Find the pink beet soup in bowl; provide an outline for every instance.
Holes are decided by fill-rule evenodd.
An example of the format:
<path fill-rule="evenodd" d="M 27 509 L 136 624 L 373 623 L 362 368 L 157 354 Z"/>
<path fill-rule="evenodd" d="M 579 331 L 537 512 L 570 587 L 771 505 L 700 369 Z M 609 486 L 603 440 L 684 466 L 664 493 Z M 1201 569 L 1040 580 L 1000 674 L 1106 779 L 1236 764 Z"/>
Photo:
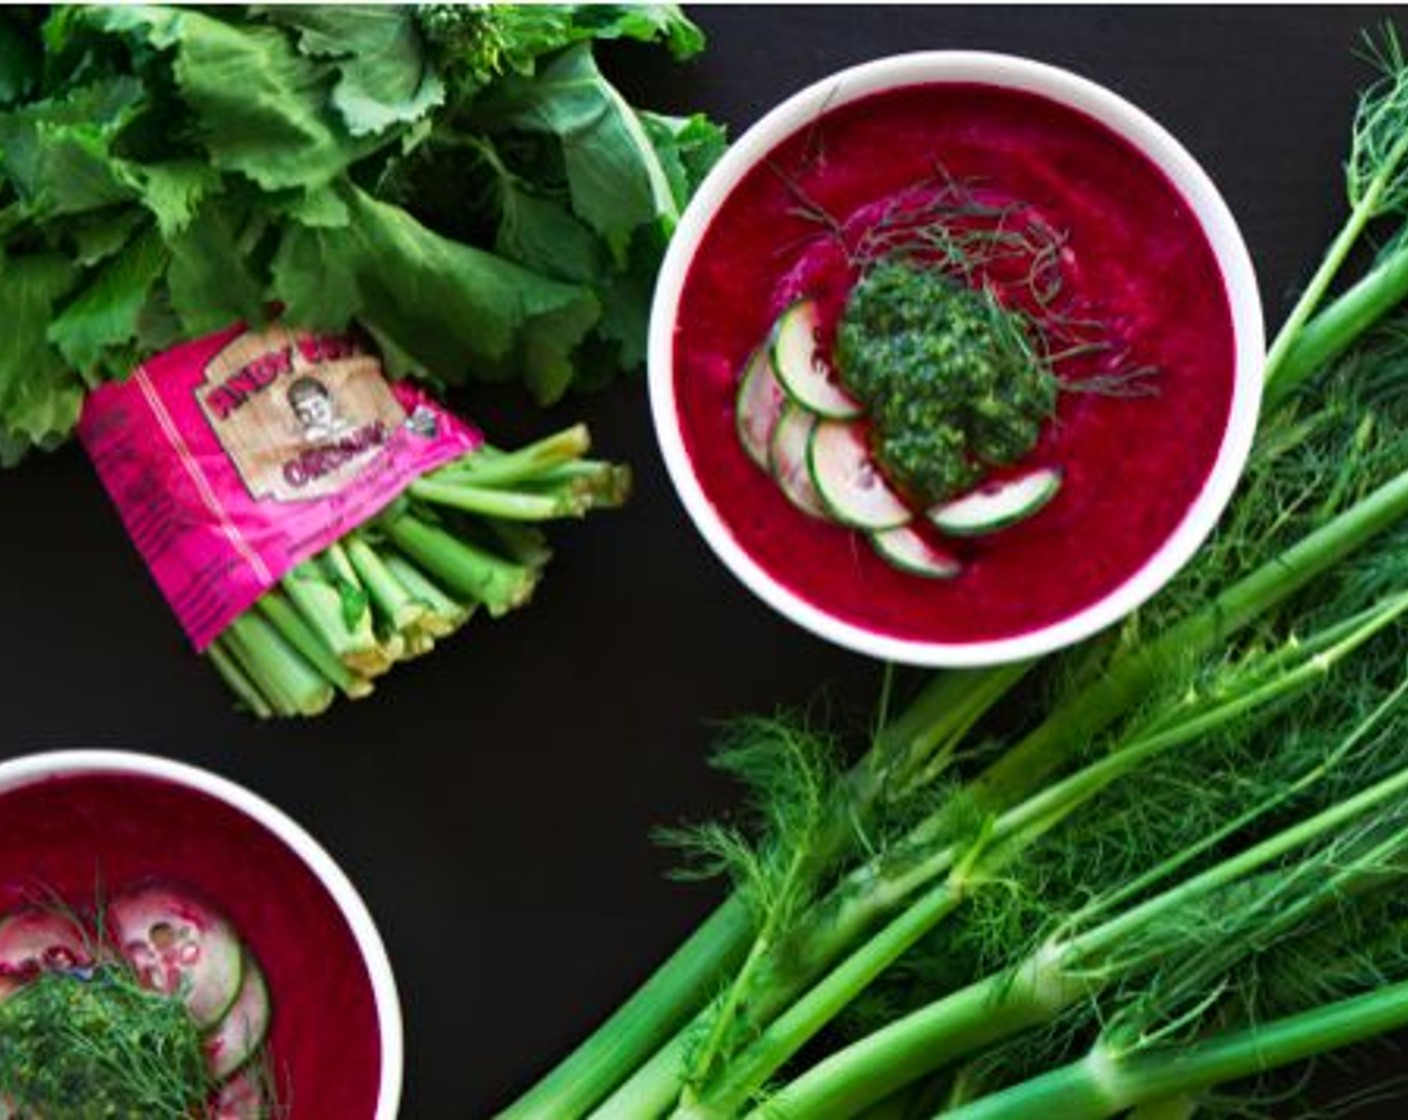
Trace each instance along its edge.
<path fill-rule="evenodd" d="M 866 63 L 815 83 L 774 109 L 742 136 L 707 177 L 676 230 L 657 286 L 650 329 L 649 378 L 654 424 L 672 482 L 707 543 L 744 584 L 782 614 L 824 638 L 874 656 L 928 666 L 984 665 L 1034 656 L 1067 645 L 1112 624 L 1156 592 L 1195 553 L 1229 500 L 1251 445 L 1257 418 L 1264 339 L 1256 276 L 1236 223 L 1210 179 L 1170 133 L 1118 95 L 1068 72 L 1024 59 L 977 52 L 924 52 Z M 760 349 L 774 356 L 788 312 L 804 302 L 814 307 L 817 355 L 835 347 L 841 310 L 857 282 L 856 251 L 930 183 L 962 183 L 983 206 L 995 199 L 1049 232 L 1068 305 L 1098 318 L 1126 367 L 1152 371 L 1147 392 L 1062 391 L 1038 441 L 1018 466 L 1059 476 L 1059 489 L 1039 513 L 995 531 L 944 538 L 934 546 L 955 561 L 945 578 L 924 578 L 885 558 L 866 532 L 799 508 L 740 441 L 740 386 Z M 913 524 L 931 541 L 934 527 L 912 501 Z M 796 402 L 789 383 L 777 395 Z"/>
<path fill-rule="evenodd" d="M 140 754 L 115 751 L 64 751 L 29 755 L 0 764 L 0 915 L 33 912 L 36 898 L 86 912 L 154 884 L 207 903 L 226 917 L 263 974 L 268 992 L 267 1070 L 277 1116 L 289 1120 L 396 1120 L 403 1069 L 402 1021 L 395 984 L 383 944 L 361 898 L 330 856 L 303 829 L 271 804 L 226 779 L 187 765 Z M 256 1114 L 234 1106 L 227 1115 Z"/>

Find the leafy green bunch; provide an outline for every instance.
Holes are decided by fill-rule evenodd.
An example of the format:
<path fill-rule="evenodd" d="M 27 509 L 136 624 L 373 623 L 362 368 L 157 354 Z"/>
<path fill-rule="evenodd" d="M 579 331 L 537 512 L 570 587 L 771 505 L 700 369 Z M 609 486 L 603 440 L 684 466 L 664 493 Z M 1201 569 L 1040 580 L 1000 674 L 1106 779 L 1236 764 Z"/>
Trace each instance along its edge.
<path fill-rule="evenodd" d="M 989 468 L 1011 464 L 1030 452 L 1055 409 L 1059 387 L 1054 373 L 1034 343 L 1025 315 L 1002 305 L 988 289 L 965 286 L 942 271 L 902 257 L 890 257 L 869 270 L 850 293 L 837 333 L 837 364 L 847 387 L 869 407 L 875 455 L 895 480 L 930 503 L 941 501 L 973 486 Z"/>
<path fill-rule="evenodd" d="M 14 463 L 30 446 L 52 446 L 70 433 L 87 387 L 123 375 L 150 353 L 238 320 L 259 324 L 277 310 L 295 326 L 332 330 L 359 325 L 379 344 L 391 372 L 428 375 L 442 382 L 521 376 L 543 402 L 641 363 L 651 277 L 688 193 L 723 147 L 720 130 L 703 118 L 671 118 L 633 109 L 596 66 L 592 43 L 606 39 L 658 40 L 682 59 L 701 47 L 700 32 L 673 7 L 543 5 L 422 9 L 384 6 L 70 7 L 10 10 L 0 18 L 0 460 Z"/>

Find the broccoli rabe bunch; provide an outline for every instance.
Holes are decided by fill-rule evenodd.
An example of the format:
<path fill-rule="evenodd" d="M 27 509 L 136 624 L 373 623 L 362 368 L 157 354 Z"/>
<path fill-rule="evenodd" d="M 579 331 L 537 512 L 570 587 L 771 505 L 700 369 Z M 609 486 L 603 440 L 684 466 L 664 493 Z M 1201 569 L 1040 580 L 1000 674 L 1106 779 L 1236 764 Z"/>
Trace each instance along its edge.
<path fill-rule="evenodd" d="M 872 452 L 892 480 L 927 504 L 942 501 L 974 486 L 988 470 L 1015 462 L 1032 450 L 1055 407 L 1059 389 L 1056 377 L 1033 335 L 1035 330 L 1023 312 L 1003 306 L 991 291 L 969 286 L 920 261 L 892 257 L 871 267 L 850 293 L 838 327 L 835 361 L 847 389 L 865 404 L 872 420 Z"/>

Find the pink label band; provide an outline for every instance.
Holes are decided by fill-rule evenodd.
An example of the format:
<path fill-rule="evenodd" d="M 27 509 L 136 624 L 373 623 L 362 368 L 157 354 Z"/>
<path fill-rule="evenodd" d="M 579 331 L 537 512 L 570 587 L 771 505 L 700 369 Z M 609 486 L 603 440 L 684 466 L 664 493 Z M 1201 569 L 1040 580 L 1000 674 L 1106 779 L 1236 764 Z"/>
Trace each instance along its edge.
<path fill-rule="evenodd" d="M 130 535 L 195 647 L 201 650 L 290 570 L 382 511 L 416 478 L 483 445 L 483 435 L 410 385 L 387 382 L 378 359 L 347 337 L 300 332 L 274 326 L 255 333 L 238 326 L 170 349 L 143 363 L 126 382 L 103 385 L 88 396 L 77 432 Z"/>

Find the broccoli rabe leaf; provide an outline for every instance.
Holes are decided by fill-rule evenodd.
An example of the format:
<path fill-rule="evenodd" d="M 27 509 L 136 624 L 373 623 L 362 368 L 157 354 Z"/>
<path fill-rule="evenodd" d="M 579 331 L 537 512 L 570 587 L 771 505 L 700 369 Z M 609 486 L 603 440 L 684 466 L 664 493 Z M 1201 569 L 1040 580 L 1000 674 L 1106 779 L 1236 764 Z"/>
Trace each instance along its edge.
<path fill-rule="evenodd" d="M 106 347 L 124 343 L 136 333 L 139 316 L 146 304 L 150 289 L 168 264 L 168 251 L 156 231 L 149 229 L 127 245 L 123 252 L 107 260 L 88 280 L 50 325 L 47 335 L 68 362 L 80 373 L 86 374 L 96 368 Z"/>
<path fill-rule="evenodd" d="M 0 306 L 6 310 L 5 329 L 0 332 L 0 461 L 7 465 L 14 462 L 28 445 L 47 446 L 66 435 L 77 421 L 82 399 L 82 385 L 59 353 L 49 343 L 45 332 L 58 303 L 74 284 L 76 271 L 70 261 L 55 253 L 18 257 L 0 257 Z"/>
<path fill-rule="evenodd" d="M 445 100 L 445 86 L 427 56 L 413 7 L 369 5 L 341 6 L 272 5 L 263 11 L 272 22 L 297 29 L 299 50 L 304 54 L 326 60 L 338 73 L 330 98 L 353 136 L 377 133 L 397 123 L 416 121 Z"/>
<path fill-rule="evenodd" d="M 476 106 L 473 123 L 491 133 L 513 130 L 550 134 L 560 143 L 572 210 L 606 240 L 617 260 L 624 260 L 631 234 L 639 226 L 659 219 L 674 222 L 680 211 L 668 177 L 640 118 L 601 74 L 587 45 L 569 47 L 543 66 L 533 78 L 508 77 Z"/>

